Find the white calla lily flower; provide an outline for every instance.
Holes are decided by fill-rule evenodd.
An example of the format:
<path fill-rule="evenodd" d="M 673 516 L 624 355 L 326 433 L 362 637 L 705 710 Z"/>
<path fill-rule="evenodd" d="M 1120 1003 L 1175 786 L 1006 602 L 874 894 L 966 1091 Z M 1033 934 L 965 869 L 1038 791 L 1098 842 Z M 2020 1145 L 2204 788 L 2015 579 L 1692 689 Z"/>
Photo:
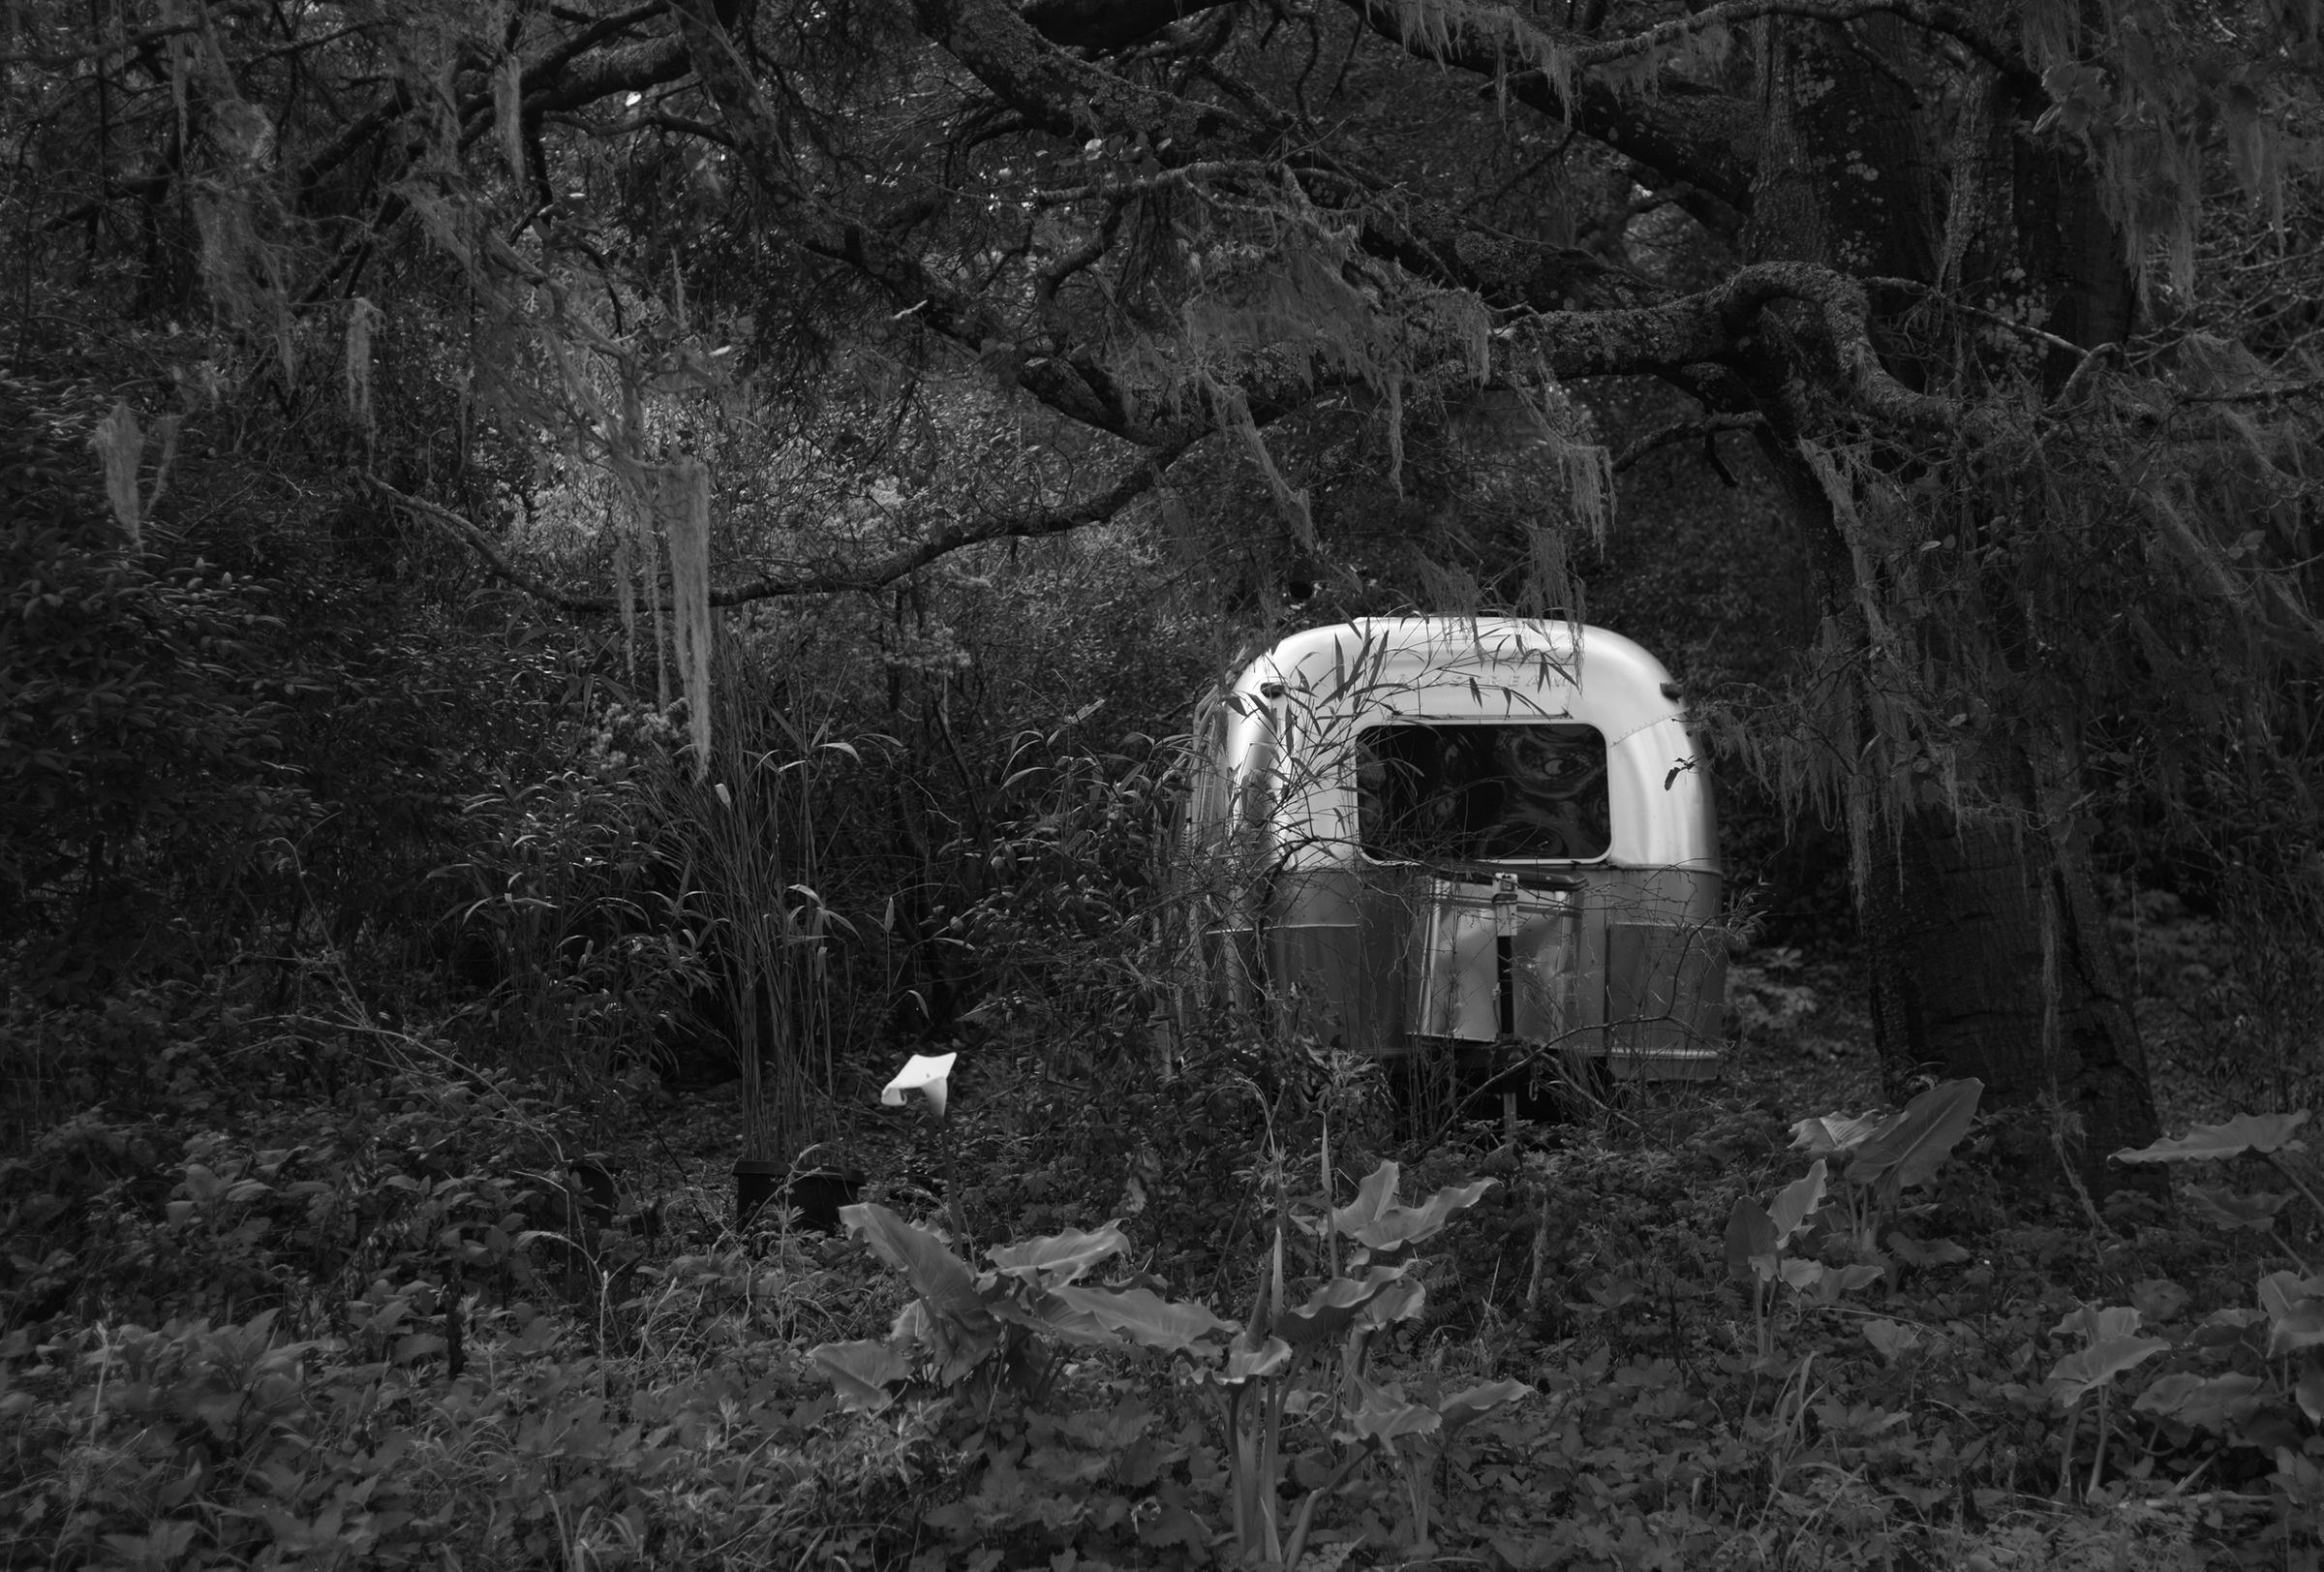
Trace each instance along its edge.
<path fill-rule="evenodd" d="M 885 1106 L 902 1106 L 907 1092 L 919 1091 L 928 1098 L 935 1115 L 941 1119 L 946 1111 L 949 1074 L 958 1053 L 947 1053 L 936 1056 L 912 1056 L 894 1079 L 882 1090 L 881 1100 Z"/>

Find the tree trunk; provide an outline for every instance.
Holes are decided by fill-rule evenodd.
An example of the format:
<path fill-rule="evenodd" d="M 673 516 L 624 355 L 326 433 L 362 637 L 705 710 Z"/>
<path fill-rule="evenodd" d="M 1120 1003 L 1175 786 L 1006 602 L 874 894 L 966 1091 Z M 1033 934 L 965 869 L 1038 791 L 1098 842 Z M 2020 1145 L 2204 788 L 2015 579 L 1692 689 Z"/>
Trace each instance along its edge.
<path fill-rule="evenodd" d="M 1909 815 L 1900 831 L 1876 841 L 1862 906 L 1876 1042 L 1890 1088 L 1901 1094 L 1916 1076 L 1975 1077 L 1984 1083 L 1986 1107 L 2032 1111 L 2004 1139 L 2004 1153 L 2035 1167 L 2063 1163 L 2095 1201 L 2117 1187 L 2136 1187 L 2142 1170 L 2107 1169 L 2107 1153 L 2153 1141 L 2157 1128 L 2142 1049 L 2104 918 L 2087 877 L 2087 857 L 1990 820 L 1966 821 L 1935 804 Z"/>
<path fill-rule="evenodd" d="M 1868 954 L 1876 1041 L 1892 1094 L 1923 1076 L 1982 1080 L 1987 1108 L 2042 1110 L 2012 1141 L 2044 1168 L 2063 1163 L 2096 1199 L 2127 1182 L 2104 1155 L 2154 1139 L 2156 1125 L 2139 1039 L 2090 876 L 2086 840 L 2062 810 L 2073 790 L 2041 791 L 2033 770 L 1982 786 L 2031 829 L 2014 829 L 2004 817 L 1966 820 L 1925 793 L 1911 812 L 1872 828 L 1860 918 Z M 2087 345 L 2121 337 L 2130 298 L 2117 241 L 2079 168 L 2027 149 L 2015 104 L 1997 88 L 1964 116 L 1946 235 L 1940 243 L 1933 183 L 1906 95 L 1894 22 L 1870 18 L 1852 35 L 1821 21 L 1768 22 L 1762 35 L 1764 137 L 1746 234 L 1749 261 L 1804 260 L 1865 274 L 1944 284 L 1991 305 L 2003 287 L 2039 297 L 2032 319 Z M 1793 505 L 1820 544 L 1819 584 L 1828 615 L 1861 633 L 1856 562 L 1819 485 L 1791 456 Z M 1866 54 L 1893 50 L 1900 69 L 1882 72 Z M 1815 414 L 1800 409 L 1777 419 L 1805 428 Z M 2065 356 L 2043 372 L 2059 382 L 2074 368 Z M 2049 730 L 2036 716 L 2018 718 L 2036 732 Z"/>

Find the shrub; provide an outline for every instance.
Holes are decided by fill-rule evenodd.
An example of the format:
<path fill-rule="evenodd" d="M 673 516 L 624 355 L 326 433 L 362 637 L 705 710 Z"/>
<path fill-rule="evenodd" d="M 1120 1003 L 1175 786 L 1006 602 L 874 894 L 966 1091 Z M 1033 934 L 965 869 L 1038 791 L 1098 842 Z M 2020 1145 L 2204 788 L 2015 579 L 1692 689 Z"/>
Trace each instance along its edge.
<path fill-rule="evenodd" d="M 170 566 L 114 543 L 73 486 L 60 439 L 16 385 L 0 382 L 0 794 L 12 806 L 0 822 L 0 923 L 24 937 L 6 958 L 10 985 L 44 1002 L 87 1002 L 116 978 L 191 955 L 200 920 L 246 898 L 245 878 L 300 818 L 301 795 L 274 762 L 278 706 L 264 694 L 252 649 L 270 622 L 234 580 L 199 564 Z"/>

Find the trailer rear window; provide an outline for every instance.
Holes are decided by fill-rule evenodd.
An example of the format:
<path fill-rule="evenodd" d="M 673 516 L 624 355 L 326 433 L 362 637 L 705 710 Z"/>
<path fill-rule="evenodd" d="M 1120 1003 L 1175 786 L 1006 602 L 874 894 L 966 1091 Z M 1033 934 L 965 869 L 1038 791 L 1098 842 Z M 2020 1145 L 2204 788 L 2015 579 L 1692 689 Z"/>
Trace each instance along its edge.
<path fill-rule="evenodd" d="M 1499 724 L 1392 724 L 1365 728 L 1357 739 L 1360 840 L 1367 855 L 1388 861 L 1586 860 L 1605 855 L 1610 842 L 1605 743 L 1596 727 L 1575 723 L 1527 723 Z"/>

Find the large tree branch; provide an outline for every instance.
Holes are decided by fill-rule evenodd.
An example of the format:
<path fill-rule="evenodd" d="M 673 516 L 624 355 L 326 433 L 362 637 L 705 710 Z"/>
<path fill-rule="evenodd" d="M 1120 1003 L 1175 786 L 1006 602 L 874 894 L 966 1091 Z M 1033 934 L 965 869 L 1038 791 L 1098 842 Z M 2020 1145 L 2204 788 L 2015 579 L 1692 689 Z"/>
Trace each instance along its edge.
<path fill-rule="evenodd" d="M 1069 141 L 1126 132 L 1141 133 L 1152 146 L 1172 141 L 1184 150 L 1223 130 L 1239 131 L 1247 139 L 1257 130 L 1221 106 L 1198 102 L 1109 71 L 1066 51 L 1002 0 L 912 0 L 920 32 L 964 66 L 986 87 L 1032 125 Z"/>
<path fill-rule="evenodd" d="M 1758 117 L 1753 106 L 1720 94 L 1618 89 L 1596 77 L 1574 78 L 1568 91 L 1545 71 L 1514 71 L 1506 43 L 1461 27 L 1422 35 L 1406 27 L 1406 13 L 1391 0 L 1342 0 L 1375 34 L 1421 58 L 1481 77 L 1527 107 L 1569 123 L 1591 139 L 1693 188 L 1711 202 L 1690 200 L 1689 210 L 1715 230 L 1729 231 L 1749 205 Z M 1544 36 L 1560 48 L 1582 46 L 1588 41 Z"/>
<path fill-rule="evenodd" d="M 1712 441 L 1723 431 L 1758 431 L 1765 426 L 1764 417 L 1753 413 L 1716 414 L 1674 421 L 1656 428 L 1627 444 L 1613 461 L 1614 474 L 1626 473 L 1652 452 L 1680 442 L 1702 439 L 1714 464 L 1718 462 Z M 1733 484 L 1722 466 L 1722 475 Z"/>
<path fill-rule="evenodd" d="M 1185 17 L 1217 8 L 1224 0 L 1026 0 L 1020 10 L 1024 20 L 1053 42 L 1070 46 L 1104 49 L 1116 48 L 1147 39 Z"/>
<path fill-rule="evenodd" d="M 2003 75 L 2039 81 L 2023 59 L 1959 9 L 1928 0 L 1723 0 L 1715 4 L 1633 34 L 1610 40 L 1575 40 L 1563 50 L 1571 66 L 1585 69 L 1649 54 L 1712 30 L 1771 16 L 1840 23 L 1875 15 L 1891 15 L 1921 29 L 1955 39 Z"/>
<path fill-rule="evenodd" d="M 1159 486 L 1166 471 L 1190 446 L 1182 443 L 1146 456 L 1101 492 L 1059 509 L 951 522 L 919 541 L 859 565 L 801 569 L 710 591 L 711 605 L 723 607 L 780 598 L 872 592 L 894 584 L 963 549 L 996 540 L 1052 537 L 1106 522 Z M 579 616 L 602 617 L 618 609 L 612 598 L 566 592 L 512 559 L 485 531 L 457 512 L 397 489 L 367 471 L 359 478 L 385 501 L 423 521 L 473 552 L 492 573 L 538 600 Z"/>
<path fill-rule="evenodd" d="M 1610 312 L 1544 314 L 1510 325 L 1512 349 L 1531 355 L 1557 377 L 1681 373 L 1689 366 L 1732 360 L 1745 352 L 1765 309 L 1787 299 L 1811 306 L 1820 321 L 1842 397 L 1874 420 L 1911 430 L 1942 429 L 1959 423 L 1964 413 L 1954 401 L 1908 389 L 1881 364 L 1871 341 L 1869 301 L 1859 281 L 1819 264 L 1784 262 L 1748 265 L 1710 290 L 1645 308 Z M 1521 378 L 1524 361 L 1512 354 L 1511 373 Z"/>
<path fill-rule="evenodd" d="M 842 262 L 883 289 L 925 326 L 974 354 L 1014 337 L 991 302 L 943 277 L 880 229 L 839 211 L 798 180 L 775 112 L 713 9 L 712 0 L 674 0 L 674 10 L 697 72 L 726 125 L 746 151 L 749 168 L 778 211 L 788 238 L 815 255 Z M 1184 418 L 1132 399 L 1116 386 L 1096 357 L 1078 346 L 1063 354 L 1030 356 L 1012 368 L 1020 384 L 1039 401 L 1078 421 L 1147 447 L 1162 447 L 1188 436 Z"/>

